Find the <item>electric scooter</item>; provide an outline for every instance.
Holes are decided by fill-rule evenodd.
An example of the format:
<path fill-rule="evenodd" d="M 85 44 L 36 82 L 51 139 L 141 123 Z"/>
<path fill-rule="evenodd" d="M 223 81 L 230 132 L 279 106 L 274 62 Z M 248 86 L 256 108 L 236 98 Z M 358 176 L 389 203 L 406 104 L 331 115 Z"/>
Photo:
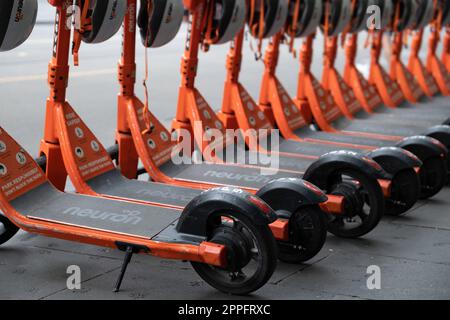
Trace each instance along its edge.
<path fill-rule="evenodd" d="M 147 254 L 163 258 L 190 261 L 198 274 L 213 287 L 224 292 L 234 294 L 248 294 L 263 286 L 270 278 L 276 266 L 276 243 L 267 225 L 277 218 L 271 208 L 261 200 L 241 190 L 231 188 L 212 189 L 197 197 L 182 210 L 61 192 L 51 184 L 40 167 L 31 157 L 4 129 L 0 127 L 0 206 L 5 215 L 0 215 L 2 226 L 7 231 L 2 233 L 1 242 L 5 242 L 20 228 L 28 232 L 66 240 L 118 249 L 125 252 L 124 262 L 114 290 L 119 290 L 128 264 L 135 253 Z M 23 19 L 10 19 L 9 28 L 3 29 L 0 34 L 5 36 L 7 50 L 26 40 L 36 19 L 37 0 L 7 0 L 0 3 L 0 16 L 14 17 L 19 9 Z M 49 2 L 58 8 L 56 17 L 58 37 L 70 37 L 70 29 L 66 28 L 67 9 L 72 6 L 73 2 L 53 0 Z M 58 57 L 64 49 L 55 42 L 55 52 Z M 49 82 L 56 81 L 63 87 L 64 77 L 56 79 L 50 78 Z M 59 104 L 58 113 L 64 117 L 63 105 Z M 119 19 L 120 3 L 114 9 L 118 14 L 114 19 Z M 49 69 L 61 67 L 51 64 Z M 111 3 L 107 3 L 109 10 L 111 14 Z M 63 129 L 63 135 L 70 134 Z"/>
<path fill-rule="evenodd" d="M 149 110 L 145 111 L 149 118 L 151 130 L 147 130 L 147 126 L 144 117 L 144 104 L 138 100 L 133 91 L 135 80 L 134 35 L 126 34 L 122 59 L 119 72 L 122 91 L 119 97 L 119 111 L 117 139 L 119 148 L 119 163 L 123 173 L 129 177 L 136 177 L 138 161 L 140 157 L 146 170 L 153 180 L 193 188 L 213 184 L 230 184 L 252 189 L 262 188 L 258 194 L 276 210 L 283 211 L 282 205 L 287 204 L 280 191 L 277 203 L 273 203 L 261 193 L 265 189 L 264 184 L 274 177 L 278 177 L 282 171 L 280 171 L 272 177 L 261 175 L 261 168 L 232 164 L 223 162 L 195 164 L 183 163 L 176 165 L 171 161 L 171 155 L 182 145 L 168 139 L 171 135 L 154 116 Z M 377 218 L 367 220 L 366 215 L 374 217 L 379 215 L 384 206 L 383 194 L 377 182 L 370 173 L 376 170 L 376 176 L 383 172 L 379 166 L 370 159 L 346 153 L 334 153 L 323 157 L 307 170 L 303 177 L 305 180 L 328 182 L 324 188 L 330 200 L 321 206 L 323 210 L 327 211 L 333 221 L 329 223 L 329 232 L 346 237 L 353 237 L 367 233 Z M 198 61 L 197 56 L 204 27 L 202 23 L 208 3 L 203 1 L 189 2 L 184 1 L 185 5 L 191 12 L 189 20 L 188 35 L 185 54 L 182 63 L 183 81 L 180 91 L 180 103 L 196 107 L 197 102 L 203 105 L 203 100 L 194 86 L 195 73 Z M 357 189 L 354 184 L 340 180 L 346 163 L 345 172 L 361 183 Z M 364 189 L 370 209 L 361 207 L 362 203 L 359 194 L 360 187 Z M 206 119 L 205 112 L 202 119 L 209 126 L 216 126 L 215 122 L 222 126 L 219 120 Z M 181 122 L 186 130 L 191 120 Z M 347 187 L 345 196 L 342 190 Z M 359 213 L 365 221 L 360 220 Z M 302 176 L 297 172 L 296 177 Z M 356 222 L 352 222 L 351 215 Z"/>

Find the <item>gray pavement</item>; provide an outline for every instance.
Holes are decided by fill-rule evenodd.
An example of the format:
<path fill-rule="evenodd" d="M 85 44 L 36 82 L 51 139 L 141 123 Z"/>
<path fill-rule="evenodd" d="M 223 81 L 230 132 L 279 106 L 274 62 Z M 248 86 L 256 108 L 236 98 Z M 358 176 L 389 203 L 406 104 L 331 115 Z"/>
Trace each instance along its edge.
<path fill-rule="evenodd" d="M 450 299 L 450 214 L 449 209 L 450 189 L 446 188 L 435 199 L 421 202 L 405 216 L 396 218 L 386 217 L 375 231 L 363 239 L 343 240 L 330 235 L 323 251 L 309 263 L 302 265 L 289 265 L 280 263 L 269 284 L 250 297 L 256 299 Z M 144 256 L 136 256 L 131 263 L 123 285 L 123 291 L 115 295 L 111 290 L 121 264 L 122 254 L 117 251 L 31 235 L 21 232 L 11 241 L 0 247 L 0 299 L 229 299 L 230 297 L 214 291 L 197 276 L 188 263 L 170 261 Z M 0 124 L 34 155 L 38 152 L 39 140 L 42 135 L 47 90 L 46 73 L 51 50 L 52 26 L 39 24 L 28 42 L 14 52 L 2 53 L 0 61 Z M 117 87 L 116 66 L 120 53 L 120 35 L 105 43 L 97 46 L 83 45 L 80 54 L 81 67 L 73 68 L 67 97 L 75 109 L 105 145 L 113 143 L 115 123 Z M 179 80 L 179 65 L 185 34 L 184 28 L 176 40 L 164 48 L 149 51 L 151 72 L 149 81 L 151 109 L 168 126 L 175 112 Z M 201 56 L 198 86 L 206 98 L 215 109 L 220 108 L 225 72 L 224 68 L 227 46 L 220 46 Z M 255 62 L 246 42 L 242 81 L 252 95 L 257 98 L 262 70 L 262 62 Z M 284 48 L 278 74 L 290 93 L 295 94 L 298 64 Z M 82 290 L 71 291 L 66 288 L 66 268 L 71 264 L 82 267 Z M 368 290 L 366 284 L 368 265 L 378 265 L 382 271 L 381 290 Z M 143 50 L 139 48 L 138 96 L 143 96 L 141 81 L 143 77 Z M 321 42 L 318 38 L 314 64 L 316 74 L 320 73 Z M 368 61 L 368 50 L 362 50 L 359 61 L 362 65 Z"/>

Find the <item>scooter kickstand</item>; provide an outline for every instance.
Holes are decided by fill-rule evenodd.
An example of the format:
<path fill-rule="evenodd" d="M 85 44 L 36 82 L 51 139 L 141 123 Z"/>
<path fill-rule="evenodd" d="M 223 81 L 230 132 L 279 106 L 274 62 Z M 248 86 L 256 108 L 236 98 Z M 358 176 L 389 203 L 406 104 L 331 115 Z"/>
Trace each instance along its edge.
<path fill-rule="evenodd" d="M 128 265 L 130 262 L 133 254 L 135 250 L 131 246 L 127 246 L 125 255 L 121 269 L 120 273 L 115 286 L 114 291 L 116 293 L 120 291 L 121 283 L 122 285 L 123 278 L 127 269 Z"/>

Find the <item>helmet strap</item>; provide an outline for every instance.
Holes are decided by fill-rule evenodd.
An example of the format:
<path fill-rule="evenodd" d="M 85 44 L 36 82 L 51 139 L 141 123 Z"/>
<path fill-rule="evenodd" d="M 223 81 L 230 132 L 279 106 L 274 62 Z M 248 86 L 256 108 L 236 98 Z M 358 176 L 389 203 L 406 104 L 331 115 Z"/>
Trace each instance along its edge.
<path fill-rule="evenodd" d="M 78 30 L 75 26 L 73 31 L 73 35 L 72 52 L 74 64 L 75 66 L 79 66 L 79 50 L 81 46 L 82 39 L 84 32 L 88 31 L 92 31 L 92 20 L 90 17 L 88 18 L 90 4 L 90 0 L 85 0 L 80 17 L 80 26 Z M 76 6 L 81 7 L 81 0 L 76 0 L 75 3 Z"/>

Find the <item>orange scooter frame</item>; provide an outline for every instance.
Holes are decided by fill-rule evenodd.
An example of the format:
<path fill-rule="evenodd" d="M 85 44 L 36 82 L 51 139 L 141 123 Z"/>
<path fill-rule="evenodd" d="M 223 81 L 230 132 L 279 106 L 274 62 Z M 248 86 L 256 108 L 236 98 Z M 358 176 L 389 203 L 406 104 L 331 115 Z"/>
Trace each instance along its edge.
<path fill-rule="evenodd" d="M 450 77 L 449 72 L 446 65 L 438 58 L 436 53 L 439 40 L 440 40 L 440 29 L 436 18 L 433 22 L 432 21 L 430 34 L 428 42 L 428 51 L 426 61 L 426 68 L 433 76 L 436 81 L 439 88 L 442 94 L 446 96 L 450 95 Z M 447 50 L 448 40 L 444 38 L 444 55 Z M 446 36 L 447 38 L 447 31 Z"/>
<path fill-rule="evenodd" d="M 444 35 L 442 52 L 441 57 L 442 62 L 445 66 L 447 70 L 447 72 L 450 72 L 450 27 L 448 26 L 446 26 L 445 31 L 445 35 Z"/>
<path fill-rule="evenodd" d="M 329 124 L 344 115 L 353 117 L 352 113 L 362 108 L 351 89 L 332 66 L 336 53 L 334 47 L 334 43 L 337 39 L 328 39 L 324 57 L 325 61 L 323 80 L 321 83 L 315 78 L 311 71 L 312 56 L 313 48 L 312 49 L 314 35 L 307 37 L 301 46 L 299 59 L 300 63 L 300 69 L 298 79 L 297 95 L 294 100 L 296 104 L 304 113 L 309 111 L 317 124 L 323 131 L 353 136 L 357 136 L 388 141 L 398 141 L 402 137 L 374 133 L 343 131 L 339 131 Z M 340 101 L 346 105 L 351 100 L 352 109 L 344 108 L 344 105 L 338 105 L 332 95 L 341 97 Z M 328 85 L 329 89 L 325 88 L 324 85 Z M 337 92 L 331 92 L 331 88 Z"/>
<path fill-rule="evenodd" d="M 382 43 L 383 31 L 376 31 L 378 32 L 373 32 L 373 36 L 371 48 L 371 59 L 370 70 L 369 83 L 375 86 L 383 101 L 385 105 L 392 108 L 396 107 L 402 103 L 406 99 L 398 83 L 392 79 L 385 69 L 380 65 L 379 60 L 382 50 Z"/>
<path fill-rule="evenodd" d="M 406 99 L 412 103 L 417 103 L 423 97 L 425 93 L 419 85 L 412 73 L 408 70 L 401 60 L 401 51 L 402 51 L 404 32 L 395 32 L 393 41 L 392 45 L 392 49 L 390 65 L 390 75 L 391 79 L 396 79 Z"/>
<path fill-rule="evenodd" d="M 420 61 L 419 54 L 423 40 L 423 35 L 424 31 L 422 28 L 421 30 L 415 31 L 412 38 L 409 59 L 407 67 L 411 74 L 415 75 L 415 78 L 426 96 L 431 97 L 439 93 L 440 91 L 434 78 L 432 74 L 428 72 L 421 60 Z M 441 92 L 444 94 L 446 92 Z"/>
<path fill-rule="evenodd" d="M 355 62 L 357 50 L 357 45 L 358 33 L 347 35 L 345 50 L 346 60 L 343 78 L 346 84 L 352 88 L 356 98 L 357 98 L 364 110 L 369 113 L 373 113 L 375 108 L 379 106 L 382 102 L 382 100 L 374 85 L 370 84 L 356 67 Z"/>

